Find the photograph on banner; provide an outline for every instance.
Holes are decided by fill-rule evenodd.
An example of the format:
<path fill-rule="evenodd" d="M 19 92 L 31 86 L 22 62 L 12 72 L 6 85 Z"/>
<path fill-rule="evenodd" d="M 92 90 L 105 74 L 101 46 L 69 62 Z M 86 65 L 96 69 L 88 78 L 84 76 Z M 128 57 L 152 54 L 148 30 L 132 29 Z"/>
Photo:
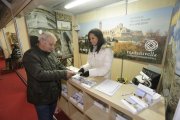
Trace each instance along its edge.
<path fill-rule="evenodd" d="M 162 92 L 165 97 L 166 118 L 168 120 L 176 120 L 180 116 L 177 114 L 175 114 L 177 110 L 178 112 L 179 107 L 178 104 L 180 96 L 180 0 L 177 0 L 172 12 L 169 30 L 168 44 L 167 47 L 166 54 L 164 62 L 163 70 L 161 79 L 163 88 L 162 91 Z"/>
<path fill-rule="evenodd" d="M 175 50 L 176 60 L 176 64 L 175 73 L 180 76 L 180 0 L 178 0 L 174 9 L 173 10 L 172 14 L 172 18 L 170 26 L 170 36 L 168 40 L 170 45 L 171 44 L 174 43 L 175 47 L 173 48 L 177 48 Z"/>

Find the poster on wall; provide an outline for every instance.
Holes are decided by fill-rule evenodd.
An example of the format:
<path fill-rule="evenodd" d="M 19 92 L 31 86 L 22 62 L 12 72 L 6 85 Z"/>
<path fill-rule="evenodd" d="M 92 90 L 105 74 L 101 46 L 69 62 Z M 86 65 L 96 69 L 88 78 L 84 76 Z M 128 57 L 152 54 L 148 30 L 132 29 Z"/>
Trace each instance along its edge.
<path fill-rule="evenodd" d="M 163 57 L 167 36 L 170 20 L 172 9 L 172 7 L 168 7 L 164 8 L 156 9 L 155 10 L 143 12 L 141 13 L 131 14 L 124 16 L 94 21 L 89 22 L 80 24 L 81 29 L 79 33 L 79 52 L 82 53 L 88 53 L 88 42 L 87 35 L 89 31 L 93 28 L 97 28 L 101 29 L 106 40 L 112 44 L 113 45 L 114 57 L 118 58 L 122 58 L 122 57 L 126 59 L 135 60 L 152 63 L 157 64 L 161 64 Z"/>
<path fill-rule="evenodd" d="M 73 56 L 73 52 L 72 48 L 73 50 L 72 45 L 72 32 L 70 31 L 58 31 L 57 34 L 59 44 L 60 42 L 59 49 L 57 46 L 56 49 L 57 53 L 60 53 L 58 54 L 64 58 L 68 58 Z"/>
<path fill-rule="evenodd" d="M 72 30 L 71 26 L 72 24 L 72 16 L 59 12 L 56 12 L 57 27 L 58 30 L 62 30 L 67 31 Z"/>
<path fill-rule="evenodd" d="M 172 15 L 170 27 L 170 35 L 168 40 L 170 45 L 172 43 L 176 44 L 175 45 L 175 48 L 176 62 L 175 74 L 179 76 L 180 76 L 180 0 L 177 0 L 176 4 L 173 10 Z"/>
<path fill-rule="evenodd" d="M 72 32 L 71 30 L 72 16 L 57 12 L 51 11 L 44 7 L 39 7 L 33 10 L 25 16 L 26 18 L 27 25 L 28 29 L 28 32 L 29 36 L 39 36 L 42 32 L 46 32 L 47 31 L 52 33 L 56 36 L 57 40 L 55 47 L 55 51 L 54 52 L 58 58 L 62 59 L 73 58 L 72 41 Z"/>
<path fill-rule="evenodd" d="M 71 23 L 70 22 L 62 21 L 57 21 L 57 29 L 62 30 L 71 30 Z"/>
<path fill-rule="evenodd" d="M 35 9 L 31 12 L 25 16 L 26 20 L 26 21 L 28 28 L 36 28 L 51 29 L 56 29 L 56 25 L 55 12 L 51 11 L 46 8 L 42 7 L 39 7 Z"/>

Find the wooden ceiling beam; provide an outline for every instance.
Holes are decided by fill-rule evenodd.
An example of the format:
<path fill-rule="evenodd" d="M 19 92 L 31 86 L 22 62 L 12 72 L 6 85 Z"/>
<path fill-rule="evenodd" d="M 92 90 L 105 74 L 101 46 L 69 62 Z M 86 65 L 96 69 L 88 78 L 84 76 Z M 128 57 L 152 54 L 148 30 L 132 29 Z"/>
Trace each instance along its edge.
<path fill-rule="evenodd" d="M 6 0 L 1 0 L 8 8 L 12 10 L 12 5 Z"/>

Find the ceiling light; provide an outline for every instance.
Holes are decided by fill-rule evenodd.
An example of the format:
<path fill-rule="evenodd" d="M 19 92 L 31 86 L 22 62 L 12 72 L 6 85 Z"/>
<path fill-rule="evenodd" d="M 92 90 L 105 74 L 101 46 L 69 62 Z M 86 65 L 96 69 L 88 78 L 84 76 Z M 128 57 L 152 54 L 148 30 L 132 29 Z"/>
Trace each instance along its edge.
<path fill-rule="evenodd" d="M 41 29 L 38 31 L 40 35 L 41 34 L 42 34 L 43 31 Z"/>
<path fill-rule="evenodd" d="M 137 1 L 139 0 L 127 0 L 128 5 L 130 3 L 132 3 Z M 121 4 L 125 4 L 126 2 L 126 0 L 124 0 L 119 3 Z"/>
<path fill-rule="evenodd" d="M 69 9 L 73 7 L 75 7 L 82 4 L 86 3 L 90 1 L 93 1 L 91 0 L 77 0 L 72 2 L 71 2 L 64 6 L 66 7 L 63 8 Z"/>
<path fill-rule="evenodd" d="M 128 3 L 130 3 L 138 1 L 139 0 L 128 0 Z"/>

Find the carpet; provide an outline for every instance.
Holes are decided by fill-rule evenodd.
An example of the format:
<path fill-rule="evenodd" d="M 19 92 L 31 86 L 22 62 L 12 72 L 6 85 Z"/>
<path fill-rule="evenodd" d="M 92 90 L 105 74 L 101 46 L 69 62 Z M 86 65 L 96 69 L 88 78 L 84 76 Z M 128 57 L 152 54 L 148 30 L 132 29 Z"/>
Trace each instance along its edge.
<path fill-rule="evenodd" d="M 0 85 L 0 120 L 37 120 L 37 115 L 35 111 L 35 109 L 33 105 L 28 103 L 26 99 L 26 86 L 21 82 L 19 78 L 15 72 L 11 73 L 9 73 L 1 76 Z"/>
<path fill-rule="evenodd" d="M 1 59 L 0 60 L 0 69 L 6 68 L 5 67 L 5 60 Z"/>
<path fill-rule="evenodd" d="M 20 69 L 16 69 L 16 72 L 17 74 L 25 85 L 27 85 L 27 77 L 26 73 L 25 68 L 18 68 Z"/>
<path fill-rule="evenodd" d="M 61 111 L 57 114 L 55 114 L 56 119 L 59 120 L 70 120 L 68 116 L 66 116 L 66 114 L 62 111 Z"/>

